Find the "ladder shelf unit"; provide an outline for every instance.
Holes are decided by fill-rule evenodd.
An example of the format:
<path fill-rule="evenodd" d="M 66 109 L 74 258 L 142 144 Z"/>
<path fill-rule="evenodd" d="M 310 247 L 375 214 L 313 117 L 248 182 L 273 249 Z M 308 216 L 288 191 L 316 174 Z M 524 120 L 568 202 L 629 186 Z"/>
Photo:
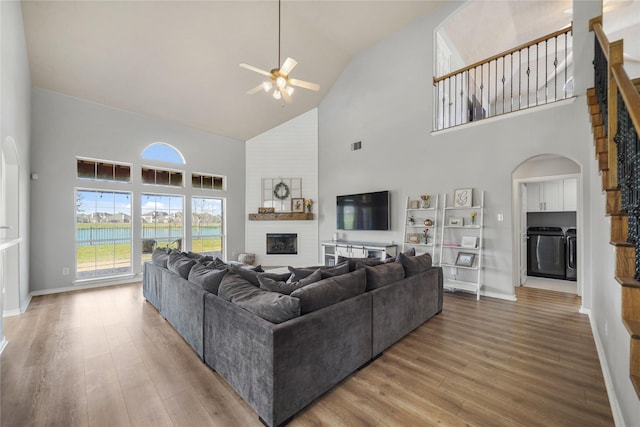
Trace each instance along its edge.
<path fill-rule="evenodd" d="M 449 199 L 449 195 L 445 193 L 442 213 L 439 256 L 439 265 L 443 268 L 444 284 L 445 288 L 468 291 L 476 294 L 476 298 L 480 299 L 480 291 L 482 286 L 484 221 L 484 191 L 475 192 L 478 202 L 470 206 L 455 206 L 453 198 Z"/>
<path fill-rule="evenodd" d="M 428 252 L 432 256 L 434 265 L 437 265 L 436 260 L 437 253 L 436 248 L 438 244 L 437 242 L 439 194 L 430 195 L 429 201 L 430 203 L 429 207 L 421 207 L 420 200 L 413 199 L 409 196 L 406 203 L 405 212 L 404 232 L 403 236 L 402 253 L 414 247 L 418 256 Z M 423 229 L 430 229 L 429 238 L 425 244 Z M 432 225 L 425 225 L 426 220 L 432 220 Z M 410 222 L 410 218 L 414 219 L 413 223 Z"/>

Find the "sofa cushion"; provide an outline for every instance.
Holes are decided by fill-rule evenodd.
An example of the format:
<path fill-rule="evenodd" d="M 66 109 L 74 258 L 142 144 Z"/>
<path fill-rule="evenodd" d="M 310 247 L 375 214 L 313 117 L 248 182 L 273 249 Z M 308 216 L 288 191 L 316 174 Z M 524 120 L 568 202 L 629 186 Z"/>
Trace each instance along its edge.
<path fill-rule="evenodd" d="M 218 295 L 222 298 L 236 305 L 273 323 L 280 323 L 299 316 L 300 314 L 300 300 L 280 293 L 263 290 L 256 287 L 248 281 L 234 273 L 225 275 L 220 285 Z"/>
<path fill-rule="evenodd" d="M 312 312 L 355 296 L 365 292 L 366 286 L 366 272 L 363 269 L 341 275 L 327 278 L 296 290 L 290 295 L 300 299 L 301 309 L 301 314 Z"/>
<path fill-rule="evenodd" d="M 341 257 L 340 260 L 344 260 L 348 263 L 349 267 L 349 271 L 353 271 L 357 269 L 358 264 L 372 266 L 381 264 L 383 262 L 378 258 L 345 258 Z"/>
<path fill-rule="evenodd" d="M 366 272 L 366 290 L 368 291 L 379 288 L 404 279 L 405 273 L 403 266 L 399 263 L 386 263 L 375 266 L 369 266 L 358 264 L 358 268 L 363 268 Z"/>
<path fill-rule="evenodd" d="M 301 280 L 296 282 L 286 282 L 286 280 L 280 281 L 270 278 L 267 273 L 259 273 L 257 276 L 260 284 L 260 288 L 268 291 L 277 292 L 287 295 L 298 289 L 321 280 L 321 273 L 319 268 L 315 272 Z"/>
<path fill-rule="evenodd" d="M 228 271 L 227 269 L 219 270 L 209 268 L 202 263 L 198 263 L 192 267 L 188 276 L 188 280 L 203 287 L 207 291 L 217 295 L 220 283 Z"/>
<path fill-rule="evenodd" d="M 402 253 L 398 254 L 398 261 L 403 267 L 405 272 L 405 276 L 408 277 L 418 274 L 431 269 L 432 267 L 432 258 L 430 253 L 426 253 L 422 255 L 416 256 L 407 256 Z"/>
<path fill-rule="evenodd" d="M 171 249 L 167 248 L 155 248 L 152 254 L 152 260 L 153 264 L 158 265 L 164 268 L 167 268 L 167 263 Z"/>
<path fill-rule="evenodd" d="M 213 263 L 217 269 L 222 269 L 228 266 L 228 264 L 226 263 L 218 257 L 216 257 L 213 259 Z"/>
<path fill-rule="evenodd" d="M 291 281 L 298 281 L 303 279 L 313 273 L 318 269 L 322 270 L 321 271 L 322 279 L 332 277 L 344 274 L 349 272 L 349 267 L 348 262 L 345 261 L 334 266 L 321 266 L 311 267 L 297 268 L 289 266 L 288 269 L 292 274 Z"/>
<path fill-rule="evenodd" d="M 172 251 L 169 255 L 167 263 L 167 268 L 171 271 L 179 275 L 184 279 L 188 279 L 189 273 L 191 269 L 197 262 L 196 260 L 190 258 L 178 251 Z"/>
<path fill-rule="evenodd" d="M 395 262 L 400 262 L 400 255 L 403 255 L 407 257 L 411 257 L 416 256 L 415 248 L 413 247 L 406 251 L 398 254 L 395 259 L 397 261 Z"/>
<path fill-rule="evenodd" d="M 197 261 L 203 263 L 201 262 L 213 261 L 213 257 L 208 255 L 204 255 L 202 254 L 189 251 L 190 252 L 183 252 L 186 256 Z"/>
<path fill-rule="evenodd" d="M 290 277 L 292 273 L 272 273 L 264 272 L 260 267 L 260 270 L 249 269 L 235 265 L 231 265 L 231 270 L 233 273 L 238 275 L 248 281 L 256 287 L 260 287 L 260 283 L 258 280 L 258 274 L 265 275 L 263 276 L 278 281 L 287 281 Z"/>

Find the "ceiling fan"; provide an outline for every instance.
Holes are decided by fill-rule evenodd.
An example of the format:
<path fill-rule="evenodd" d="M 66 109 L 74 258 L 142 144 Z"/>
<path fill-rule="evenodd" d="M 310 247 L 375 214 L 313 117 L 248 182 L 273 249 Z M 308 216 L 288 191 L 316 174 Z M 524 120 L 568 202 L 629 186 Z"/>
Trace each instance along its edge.
<path fill-rule="evenodd" d="M 272 96 L 278 100 L 282 99 L 288 102 L 294 91 L 294 86 L 314 91 L 318 91 L 320 87 L 318 84 L 292 78 L 288 76 L 298 63 L 293 58 L 287 57 L 280 68 L 275 68 L 270 71 L 266 71 L 248 64 L 241 63 L 240 67 L 259 73 L 270 78 L 270 80 L 264 82 L 247 92 L 249 94 L 254 94 L 262 90 L 266 92 L 273 90 Z M 281 32 L 281 0 L 278 1 L 278 64 L 280 64 Z"/>

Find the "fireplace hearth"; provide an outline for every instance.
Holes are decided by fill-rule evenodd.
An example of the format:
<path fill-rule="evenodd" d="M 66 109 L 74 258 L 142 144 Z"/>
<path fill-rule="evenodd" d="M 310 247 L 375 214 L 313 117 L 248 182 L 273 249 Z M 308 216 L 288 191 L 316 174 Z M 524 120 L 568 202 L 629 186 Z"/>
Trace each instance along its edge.
<path fill-rule="evenodd" d="M 269 255 L 297 255 L 297 233 L 268 233 L 266 240 L 266 253 Z"/>

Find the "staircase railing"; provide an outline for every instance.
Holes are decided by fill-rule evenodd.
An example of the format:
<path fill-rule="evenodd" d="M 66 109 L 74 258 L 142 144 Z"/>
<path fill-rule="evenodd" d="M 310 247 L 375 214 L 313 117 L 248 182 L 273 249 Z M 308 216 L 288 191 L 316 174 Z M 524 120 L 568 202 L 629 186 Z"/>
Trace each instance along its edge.
<path fill-rule="evenodd" d="M 594 70 L 594 92 L 597 99 L 594 103 L 600 114 L 600 124 L 594 123 L 594 135 L 596 139 L 596 152 L 606 154 L 606 164 L 600 164 L 603 171 L 603 186 L 607 192 L 607 211 L 612 217 L 611 242 L 616 248 L 616 280 L 622 285 L 622 320 L 631 337 L 630 354 L 630 378 L 639 397 L 640 395 L 640 137 L 640 95 L 623 67 L 623 41 L 609 42 L 602 28 L 602 16 L 590 20 L 589 27 L 595 34 Z"/>
<path fill-rule="evenodd" d="M 440 130 L 483 119 L 561 100 L 573 96 L 572 81 L 572 26 L 570 26 L 439 77 L 433 77 L 434 93 L 434 130 Z"/>

